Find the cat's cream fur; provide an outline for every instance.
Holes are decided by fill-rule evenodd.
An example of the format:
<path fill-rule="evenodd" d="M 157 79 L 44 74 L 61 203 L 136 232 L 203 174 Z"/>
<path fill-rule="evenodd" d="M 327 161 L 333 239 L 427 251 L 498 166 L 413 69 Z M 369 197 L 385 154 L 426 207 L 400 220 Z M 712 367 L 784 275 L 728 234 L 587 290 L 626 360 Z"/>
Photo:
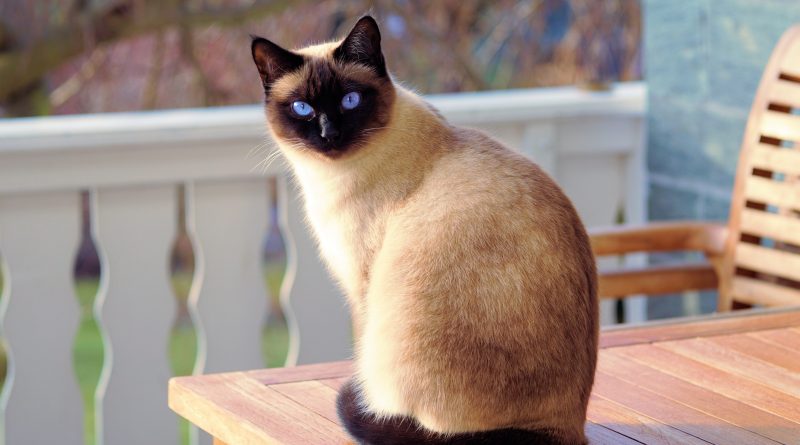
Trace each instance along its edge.
<path fill-rule="evenodd" d="M 357 375 L 366 409 L 381 416 L 403 415 L 417 419 L 422 426 L 434 432 L 453 433 L 511 427 L 552 431 L 566 443 L 583 443 L 586 406 L 593 379 L 597 342 L 597 312 L 595 268 L 585 231 L 573 207 L 555 183 L 537 166 L 478 131 L 453 127 L 417 95 L 395 84 L 388 124 L 371 132 L 365 145 L 335 160 L 286 140 L 271 117 L 270 128 L 302 188 L 308 220 L 319 242 L 320 252 L 347 295 L 355 325 Z M 328 60 L 340 41 L 297 50 L 307 57 Z M 278 78 L 271 93 L 280 96 L 304 80 L 300 72 Z"/>

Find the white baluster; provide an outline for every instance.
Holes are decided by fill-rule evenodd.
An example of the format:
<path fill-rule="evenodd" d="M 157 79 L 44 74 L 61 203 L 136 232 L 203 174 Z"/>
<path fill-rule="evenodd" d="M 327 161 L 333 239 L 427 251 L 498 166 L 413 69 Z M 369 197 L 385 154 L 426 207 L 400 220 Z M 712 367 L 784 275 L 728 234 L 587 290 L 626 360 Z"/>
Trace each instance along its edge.
<path fill-rule="evenodd" d="M 115 445 L 154 443 L 162 444 L 177 443 L 179 439 L 177 418 L 167 407 L 167 381 L 171 374 L 168 353 L 169 333 L 174 320 L 176 303 L 170 286 L 169 261 L 172 243 L 176 230 L 176 186 L 167 185 L 115 189 L 102 189 L 92 192 L 93 231 L 102 265 L 100 293 L 94 309 L 103 335 L 105 349 L 103 373 L 96 394 L 96 424 L 98 444 Z"/>
<path fill-rule="evenodd" d="M 0 426 L 0 442 L 10 445 L 43 444 L 58 444 L 73 445 L 84 444 L 83 405 L 73 369 L 72 348 L 80 317 L 79 304 L 74 294 L 73 263 L 80 236 L 80 196 L 77 191 L 0 196 L 0 246 L 4 259 L 5 291 L 2 302 L 2 329 L 9 357 L 8 373 L 0 403 L 2 422 Z"/>
<path fill-rule="evenodd" d="M 262 327 L 267 311 L 268 296 L 262 270 L 261 247 L 268 228 L 268 206 L 267 185 L 264 179 L 250 180 L 218 181 L 202 182 L 187 186 L 187 228 L 195 250 L 195 274 L 191 289 L 189 307 L 198 332 L 198 354 L 194 373 L 208 373 L 261 368 L 264 364 L 261 347 Z"/>
<path fill-rule="evenodd" d="M 268 292 L 265 286 L 262 268 L 261 247 L 269 226 L 267 185 L 264 179 L 202 182 L 187 185 L 187 230 L 194 246 L 195 258 L 195 271 L 189 299 L 189 309 L 197 331 L 198 351 L 194 369 L 195 374 L 262 368 L 264 364 L 261 348 L 262 328 L 268 309 Z M 191 444 L 211 444 L 211 438 L 191 427 Z"/>
<path fill-rule="evenodd" d="M 334 284 L 319 257 L 315 242 L 312 238 L 306 225 L 299 188 L 286 176 L 278 177 L 279 191 L 279 223 L 287 251 L 287 270 L 281 291 L 281 301 L 290 331 L 290 346 L 287 365 L 314 363 L 349 358 L 352 352 L 352 340 L 350 318 L 345 302 L 338 287 Z"/>

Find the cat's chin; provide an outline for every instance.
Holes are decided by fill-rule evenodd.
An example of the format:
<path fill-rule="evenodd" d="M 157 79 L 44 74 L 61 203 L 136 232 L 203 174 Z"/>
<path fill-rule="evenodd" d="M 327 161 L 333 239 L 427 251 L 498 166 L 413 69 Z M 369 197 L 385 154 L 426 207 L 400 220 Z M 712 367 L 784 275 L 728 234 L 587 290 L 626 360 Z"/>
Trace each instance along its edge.
<path fill-rule="evenodd" d="M 352 148 L 347 146 L 343 147 L 334 146 L 324 147 L 312 146 L 306 145 L 304 151 L 309 152 L 314 156 L 322 158 L 328 160 L 335 160 L 340 159 L 350 154 Z"/>
<path fill-rule="evenodd" d="M 300 144 L 294 143 L 293 144 L 285 143 L 279 144 L 290 150 L 302 152 L 304 154 L 311 157 L 329 161 L 332 160 L 339 160 L 351 156 L 362 149 L 365 144 L 358 141 L 354 141 L 344 144 L 304 143 Z"/>

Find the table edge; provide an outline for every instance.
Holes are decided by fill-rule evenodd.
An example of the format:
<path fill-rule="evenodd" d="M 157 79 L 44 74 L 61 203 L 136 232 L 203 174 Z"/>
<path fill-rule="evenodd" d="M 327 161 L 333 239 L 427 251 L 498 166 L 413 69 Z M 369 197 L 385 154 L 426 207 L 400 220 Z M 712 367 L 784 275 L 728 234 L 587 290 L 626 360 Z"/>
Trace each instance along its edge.
<path fill-rule="evenodd" d="M 599 348 L 602 349 L 662 341 L 677 340 L 689 338 L 731 334 L 796 326 L 800 326 L 800 307 L 784 307 L 779 308 L 738 310 L 726 313 L 718 313 L 660 321 L 653 321 L 635 325 L 623 325 L 608 327 L 601 330 Z"/>

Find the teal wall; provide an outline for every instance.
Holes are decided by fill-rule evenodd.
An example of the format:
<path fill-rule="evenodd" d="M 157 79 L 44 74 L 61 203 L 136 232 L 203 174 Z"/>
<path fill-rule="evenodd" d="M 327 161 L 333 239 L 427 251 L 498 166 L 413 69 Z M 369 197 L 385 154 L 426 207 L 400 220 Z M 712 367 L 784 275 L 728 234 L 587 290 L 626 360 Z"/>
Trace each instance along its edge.
<path fill-rule="evenodd" d="M 726 220 L 740 144 L 750 106 L 763 69 L 774 46 L 785 29 L 795 23 L 800 23 L 800 0 L 644 0 L 644 65 L 649 94 L 647 161 L 648 175 L 648 210 L 650 220 L 679 219 L 701 219 Z M 658 317 L 676 315 L 682 311 L 676 299 L 660 301 L 653 299 L 650 305 L 651 315 Z M 708 295 L 702 300 L 704 312 L 713 309 L 715 295 Z"/>

